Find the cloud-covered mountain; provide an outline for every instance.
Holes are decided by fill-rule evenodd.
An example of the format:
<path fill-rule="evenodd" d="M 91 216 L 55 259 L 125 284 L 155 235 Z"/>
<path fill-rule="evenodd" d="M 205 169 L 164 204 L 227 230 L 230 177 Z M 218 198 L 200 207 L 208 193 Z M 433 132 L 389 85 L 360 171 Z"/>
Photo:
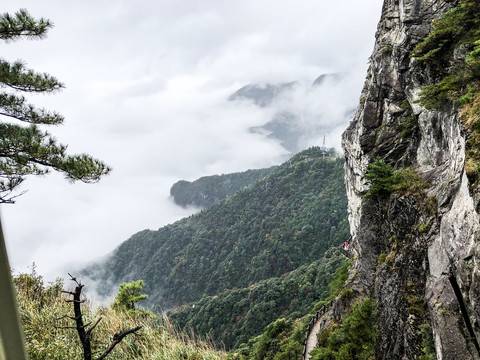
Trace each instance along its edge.
<path fill-rule="evenodd" d="M 323 145 L 323 136 L 332 141 L 339 126 L 345 126 L 352 117 L 356 106 L 356 98 L 351 96 L 348 90 L 349 84 L 347 75 L 335 73 L 322 74 L 311 83 L 298 81 L 294 81 L 275 84 L 269 83 L 247 84 L 229 96 L 228 101 L 249 102 L 263 109 L 267 108 L 272 110 L 273 116 L 263 124 L 259 126 L 250 127 L 250 132 L 265 135 L 269 138 L 280 142 L 283 147 L 291 153 L 295 153 L 313 145 Z"/>

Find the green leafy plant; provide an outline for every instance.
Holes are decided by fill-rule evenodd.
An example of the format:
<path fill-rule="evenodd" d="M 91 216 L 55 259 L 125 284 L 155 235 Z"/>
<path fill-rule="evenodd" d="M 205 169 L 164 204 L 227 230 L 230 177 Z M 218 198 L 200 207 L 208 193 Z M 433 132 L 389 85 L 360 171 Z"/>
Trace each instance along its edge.
<path fill-rule="evenodd" d="M 438 357 L 436 357 L 436 353 L 434 341 L 431 326 L 428 324 L 424 324 L 420 326 L 420 332 L 422 339 L 422 350 L 424 354 L 420 358 L 420 360 L 434 360 Z"/>
<path fill-rule="evenodd" d="M 379 255 L 377 262 L 377 266 L 380 266 L 384 264 L 382 263 L 385 263 L 387 256 L 387 254 L 383 253 Z"/>

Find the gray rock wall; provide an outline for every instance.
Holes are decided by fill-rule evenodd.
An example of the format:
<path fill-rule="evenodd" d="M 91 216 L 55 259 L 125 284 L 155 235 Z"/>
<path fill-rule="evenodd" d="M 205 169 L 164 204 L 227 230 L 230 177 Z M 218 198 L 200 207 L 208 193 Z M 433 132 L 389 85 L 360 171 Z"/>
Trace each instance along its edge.
<path fill-rule="evenodd" d="M 379 312 L 378 323 L 380 332 L 376 349 L 376 359 L 413 359 L 423 355 L 420 328 L 423 324 L 431 325 L 438 359 L 479 359 L 478 338 L 480 341 L 479 230 L 478 205 L 472 196 L 464 169 L 466 133 L 458 119 L 457 109 L 452 108 L 441 112 L 427 110 L 417 103 L 420 90 L 429 80 L 429 72 L 415 67 L 409 51 L 430 32 L 432 20 L 440 18 L 444 12 L 456 5 L 457 1 L 437 0 L 386 0 L 376 36 L 376 42 L 365 84 L 355 118 L 343 135 L 343 147 L 346 158 L 346 182 L 353 249 L 357 256 L 349 285 L 359 297 L 370 296 L 375 298 Z M 369 186 L 364 177 L 368 165 L 378 156 L 396 168 L 410 167 L 416 170 L 430 186 L 421 194 L 393 194 L 388 197 L 367 199 L 363 197 Z"/>

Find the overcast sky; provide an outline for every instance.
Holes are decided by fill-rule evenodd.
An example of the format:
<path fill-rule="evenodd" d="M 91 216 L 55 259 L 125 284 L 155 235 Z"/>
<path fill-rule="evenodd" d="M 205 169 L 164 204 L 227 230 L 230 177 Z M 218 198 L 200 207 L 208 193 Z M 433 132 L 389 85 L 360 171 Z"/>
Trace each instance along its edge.
<path fill-rule="evenodd" d="M 2 205 L 1 212 L 11 264 L 15 271 L 26 271 L 34 261 L 37 265 L 37 271 L 48 279 L 66 276 L 66 272 L 85 262 L 105 255 L 133 234 L 147 228 L 156 229 L 192 213 L 193 209 L 180 209 L 169 198 L 169 188 L 178 180 L 264 167 L 277 163 L 288 153 L 278 143 L 261 134 L 249 132 L 249 127 L 264 125 L 283 104 L 261 109 L 247 102 L 228 102 L 228 96 L 246 84 L 297 81 L 303 85 L 288 100 L 289 105 L 306 114 L 306 120 L 328 123 L 327 145 L 339 147 L 341 133 L 349 122 L 337 114 L 357 104 L 374 42 L 374 35 L 381 12 L 382 0 L 236 0 L 84 1 L 78 2 L 59 0 L 40 1 L 2 0 L 2 12 L 12 12 L 24 7 L 35 17 L 46 17 L 54 23 L 46 39 L 38 41 L 19 41 L 1 44 L 1 57 L 10 61 L 21 59 L 32 69 L 54 75 L 67 86 L 61 93 L 31 97 L 35 105 L 60 112 L 66 119 L 63 126 L 48 129 L 61 143 L 68 144 L 70 153 L 86 152 L 105 161 L 114 171 L 96 185 L 70 184 L 57 174 L 25 180 L 23 190 L 29 190 L 13 205 Z M 347 77 L 339 84 L 332 84 L 330 89 L 309 90 L 310 84 L 322 73 L 344 73 Z M 310 139 L 307 146 L 321 143 Z"/>

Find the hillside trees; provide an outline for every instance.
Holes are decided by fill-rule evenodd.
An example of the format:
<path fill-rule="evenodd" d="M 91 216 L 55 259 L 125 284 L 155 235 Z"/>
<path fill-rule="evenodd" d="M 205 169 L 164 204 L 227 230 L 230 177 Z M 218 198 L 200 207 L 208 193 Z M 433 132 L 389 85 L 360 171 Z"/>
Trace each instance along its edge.
<path fill-rule="evenodd" d="M 201 212 L 155 231 L 145 230 L 134 235 L 115 250 L 106 262 L 86 270 L 83 276 L 90 276 L 106 284 L 108 279 L 118 283 L 138 279 L 145 280 L 145 293 L 149 295 L 148 304 L 159 304 L 163 309 L 194 301 L 206 295 L 216 295 L 224 289 L 248 286 L 261 280 L 279 276 L 318 259 L 332 246 L 339 245 L 349 237 L 345 188 L 343 178 L 343 160 L 339 158 L 323 158 L 320 148 L 311 148 L 296 155 L 269 175 L 252 186 Z"/>
<path fill-rule="evenodd" d="M 318 310 L 335 298 L 344 291 L 345 281 L 347 280 L 351 263 L 350 261 L 346 261 L 336 270 L 331 282 L 325 286 L 329 288 L 329 291 L 316 298 L 320 301 L 317 301 L 309 313 L 303 313 L 301 318 L 294 320 L 291 318 L 280 318 L 265 327 L 265 331 L 261 334 L 251 339 L 246 343 L 240 345 L 233 355 L 233 359 L 238 360 L 283 360 L 300 359 L 304 346 L 305 336 L 309 323 Z"/>
<path fill-rule="evenodd" d="M 26 98 L 20 93 L 40 93 L 44 94 L 53 93 L 62 89 L 65 86 L 54 77 L 44 73 L 39 73 L 27 68 L 22 61 L 9 62 L 0 58 L 0 115 L 1 119 L 0 126 L 0 203 L 12 203 L 18 195 L 17 191 L 27 175 L 43 175 L 52 170 L 63 173 L 68 180 L 72 181 L 95 182 L 110 171 L 109 167 L 102 162 L 85 154 L 67 155 L 67 146 L 57 142 L 55 138 L 47 132 L 41 129 L 41 125 L 58 125 L 63 123 L 64 119 L 62 115 L 33 105 L 28 103 Z M 0 15 L 0 39 L 7 41 L 14 41 L 21 38 L 36 39 L 42 39 L 53 24 L 49 21 L 44 19 L 34 20 L 26 10 L 20 10 L 12 16 L 7 13 Z M 25 126 L 20 125 L 16 122 L 30 124 Z"/>
<path fill-rule="evenodd" d="M 276 278 L 261 281 L 244 288 L 226 290 L 217 295 L 200 299 L 193 304 L 189 304 L 172 310 L 168 315 L 173 324 L 185 331 L 191 328 L 197 335 L 210 337 L 217 345 L 224 345 L 227 350 L 237 348 L 243 343 L 247 343 L 249 339 L 262 333 L 265 327 L 277 319 L 281 317 L 291 320 L 308 313 L 318 300 L 327 298 L 329 291 L 329 285 L 337 269 L 346 262 L 346 258 L 337 251 L 327 251 L 327 256 L 308 265 L 304 265 L 293 271 Z"/>
<path fill-rule="evenodd" d="M 355 304 L 350 314 L 344 318 L 340 324 L 333 323 L 319 334 L 319 345 L 310 353 L 313 360 L 344 360 L 342 359 L 363 360 L 372 359 L 375 354 L 374 346 L 376 338 L 378 334 L 378 327 L 376 323 L 376 316 L 377 312 L 374 300 L 367 298 Z"/>
<path fill-rule="evenodd" d="M 242 190 L 268 175 L 275 170 L 278 166 L 273 166 L 268 168 L 249 170 L 242 172 L 227 174 L 208 176 L 202 177 L 192 182 L 181 180 L 172 185 L 170 190 L 170 194 L 173 198 L 175 203 L 183 207 L 190 206 L 205 208 L 230 196 Z"/>

